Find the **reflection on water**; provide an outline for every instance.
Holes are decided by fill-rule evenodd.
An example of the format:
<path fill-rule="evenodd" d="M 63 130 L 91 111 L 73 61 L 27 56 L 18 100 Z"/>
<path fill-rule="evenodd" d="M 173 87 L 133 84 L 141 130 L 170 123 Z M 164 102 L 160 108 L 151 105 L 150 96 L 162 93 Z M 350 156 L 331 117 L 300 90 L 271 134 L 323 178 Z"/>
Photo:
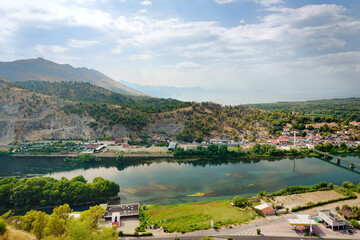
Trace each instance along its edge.
<path fill-rule="evenodd" d="M 186 159 L 176 163 L 173 159 L 137 159 L 127 160 L 124 165 L 119 166 L 113 159 L 107 159 L 100 163 L 89 164 L 69 163 L 64 163 L 62 158 L 23 158 L 7 157 L 0 159 L 0 177 L 11 176 L 23 177 L 29 175 L 40 175 L 51 176 L 58 179 L 64 176 L 70 179 L 75 176 L 82 175 L 89 181 L 98 176 L 117 182 L 121 187 L 120 200 L 125 203 L 134 202 L 139 202 L 143 204 L 172 204 L 197 201 L 202 201 L 222 199 L 229 199 L 236 195 L 250 196 L 262 191 L 273 192 L 288 185 L 312 185 L 322 181 L 332 182 L 337 185 L 346 180 L 356 183 L 360 182 L 360 175 L 351 170 L 347 169 L 317 158 L 311 158 L 305 157 L 293 159 L 285 158 L 255 159 L 210 159 L 197 161 Z M 359 161 L 359 155 L 349 155 L 348 159 Z"/>

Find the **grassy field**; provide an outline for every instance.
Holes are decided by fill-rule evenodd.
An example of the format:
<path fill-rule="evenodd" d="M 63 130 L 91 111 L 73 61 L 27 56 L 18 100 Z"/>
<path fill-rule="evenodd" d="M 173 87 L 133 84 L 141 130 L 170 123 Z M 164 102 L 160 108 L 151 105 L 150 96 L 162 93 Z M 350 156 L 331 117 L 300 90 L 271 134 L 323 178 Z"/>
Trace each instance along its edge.
<path fill-rule="evenodd" d="M 211 228 L 211 219 L 214 223 L 214 227 L 220 228 L 218 227 L 234 224 L 239 224 L 248 222 L 254 219 L 258 216 L 251 208 L 242 209 L 237 207 L 232 207 L 229 200 L 219 201 L 197 203 L 191 203 L 175 205 L 163 206 L 155 205 L 147 206 L 147 210 L 144 211 L 149 225 L 153 225 L 157 222 L 157 226 L 162 226 L 169 232 L 186 232 Z"/>

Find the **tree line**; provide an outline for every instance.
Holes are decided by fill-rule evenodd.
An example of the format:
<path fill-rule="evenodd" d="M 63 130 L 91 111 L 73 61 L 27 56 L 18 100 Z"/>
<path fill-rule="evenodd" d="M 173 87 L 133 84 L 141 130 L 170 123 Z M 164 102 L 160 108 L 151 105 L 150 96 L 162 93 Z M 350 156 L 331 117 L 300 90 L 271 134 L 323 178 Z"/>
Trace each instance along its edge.
<path fill-rule="evenodd" d="M 29 211 L 23 216 L 12 216 L 12 212 L 10 211 L 2 216 L 2 222 L 6 222 L 18 229 L 31 233 L 38 239 L 56 240 L 75 239 L 79 239 L 94 240 L 98 239 L 109 240 L 114 240 L 118 239 L 116 229 L 109 227 L 103 227 L 98 224 L 101 219 L 103 218 L 105 211 L 101 206 L 94 206 L 89 208 L 89 210 L 82 212 L 78 218 L 71 216 L 72 210 L 68 204 L 64 204 L 53 209 L 52 215 L 49 215 L 44 212 L 33 210 Z"/>
<path fill-rule="evenodd" d="M 0 179 L 0 204 L 1 208 L 9 209 L 10 208 L 23 208 L 28 209 L 38 207 L 54 206 L 67 203 L 70 204 L 82 204 L 92 202 L 98 202 L 112 196 L 117 196 L 120 190 L 120 188 L 118 184 L 100 177 L 94 178 L 92 183 L 87 183 L 86 179 L 81 175 L 68 180 L 68 179 L 64 177 L 59 180 L 49 177 L 43 177 L 25 178 L 21 180 L 13 177 L 9 178 Z"/>
<path fill-rule="evenodd" d="M 189 157 L 193 156 L 214 157 L 236 157 L 247 156 L 251 157 L 256 156 L 295 156 L 308 153 L 307 151 L 301 152 L 295 149 L 285 150 L 277 149 L 275 146 L 266 144 L 257 144 L 247 150 L 241 149 L 243 148 L 238 147 L 234 150 L 229 150 L 227 145 L 220 145 L 212 144 L 207 147 L 199 146 L 195 149 L 189 149 L 185 150 L 185 148 L 177 147 L 174 152 L 174 157 Z"/>

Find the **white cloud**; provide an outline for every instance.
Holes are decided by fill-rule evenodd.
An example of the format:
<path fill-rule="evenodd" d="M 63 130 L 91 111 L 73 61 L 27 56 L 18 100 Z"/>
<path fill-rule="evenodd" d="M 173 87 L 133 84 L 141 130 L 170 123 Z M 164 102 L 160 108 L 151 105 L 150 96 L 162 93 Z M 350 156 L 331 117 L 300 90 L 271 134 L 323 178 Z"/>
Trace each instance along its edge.
<path fill-rule="evenodd" d="M 143 9 L 139 10 L 139 13 L 146 13 L 148 11 L 146 9 Z"/>
<path fill-rule="evenodd" d="M 189 62 L 185 61 L 183 62 L 177 63 L 176 68 L 181 69 L 192 69 L 200 67 L 200 65 L 199 64 L 194 62 Z"/>
<path fill-rule="evenodd" d="M 216 3 L 221 4 L 231 3 L 237 1 L 235 0 L 214 0 Z"/>
<path fill-rule="evenodd" d="M 134 60 L 145 60 L 152 59 L 154 56 L 152 52 L 150 51 L 146 51 L 146 52 L 139 54 L 132 55 L 131 58 Z"/>
<path fill-rule="evenodd" d="M 274 5 L 282 4 L 285 2 L 282 0 L 254 0 L 258 3 L 263 6 L 268 7 Z"/>
<path fill-rule="evenodd" d="M 140 3 L 141 5 L 148 6 L 152 5 L 152 2 L 150 1 L 147 0 L 143 1 Z"/>
<path fill-rule="evenodd" d="M 280 4 L 282 4 L 285 2 L 282 0 L 214 0 L 216 3 L 221 4 L 233 3 L 239 1 L 253 1 L 258 4 L 262 6 L 267 7 Z"/>
<path fill-rule="evenodd" d="M 68 48 L 60 46 L 56 45 L 36 45 L 35 48 L 40 54 L 45 55 L 49 55 L 63 53 L 68 50 L 66 49 Z"/>
<path fill-rule="evenodd" d="M 98 42 L 94 40 L 83 40 L 69 39 L 68 42 L 68 46 L 74 48 L 84 48 L 92 46 L 98 44 Z"/>

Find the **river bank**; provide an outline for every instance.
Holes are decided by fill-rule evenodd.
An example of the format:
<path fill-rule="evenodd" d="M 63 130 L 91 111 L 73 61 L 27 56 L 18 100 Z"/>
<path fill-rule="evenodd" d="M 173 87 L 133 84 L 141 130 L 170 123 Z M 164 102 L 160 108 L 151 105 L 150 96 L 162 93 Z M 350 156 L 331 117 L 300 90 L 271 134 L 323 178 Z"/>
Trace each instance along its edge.
<path fill-rule="evenodd" d="M 94 156 L 101 158 L 115 158 L 120 155 L 122 155 L 126 158 L 173 158 L 179 160 L 189 159 L 193 160 L 204 159 L 204 160 L 209 159 L 225 158 L 234 159 L 248 159 L 271 158 L 294 157 L 315 157 L 319 154 L 311 153 L 302 153 L 295 155 L 274 156 L 266 155 L 255 155 L 233 156 L 223 156 L 219 155 L 209 156 L 176 156 L 172 153 L 161 153 L 163 154 L 155 153 L 95 153 Z M 6 156 L 13 157 L 51 157 L 59 158 L 72 157 L 76 157 L 84 153 L 53 154 L 25 154 L 11 154 Z"/>

